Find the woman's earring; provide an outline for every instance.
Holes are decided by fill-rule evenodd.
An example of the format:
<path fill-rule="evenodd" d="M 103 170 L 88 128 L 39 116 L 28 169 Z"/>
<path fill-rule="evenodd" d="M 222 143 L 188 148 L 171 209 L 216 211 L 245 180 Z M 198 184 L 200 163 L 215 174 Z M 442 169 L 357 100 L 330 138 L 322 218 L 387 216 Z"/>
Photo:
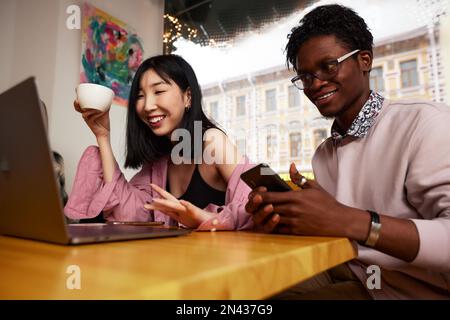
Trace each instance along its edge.
<path fill-rule="evenodd" d="M 185 107 L 185 111 L 186 113 L 190 111 L 191 106 L 189 105 Z"/>

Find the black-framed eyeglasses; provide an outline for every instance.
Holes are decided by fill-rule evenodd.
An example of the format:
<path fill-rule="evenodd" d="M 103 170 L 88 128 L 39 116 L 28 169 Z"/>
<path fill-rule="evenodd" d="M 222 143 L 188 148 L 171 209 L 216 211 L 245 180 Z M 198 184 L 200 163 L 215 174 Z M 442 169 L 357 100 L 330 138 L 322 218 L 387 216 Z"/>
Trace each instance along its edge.
<path fill-rule="evenodd" d="M 334 60 L 330 60 L 323 63 L 318 71 L 314 73 L 310 73 L 306 72 L 299 74 L 290 80 L 299 90 L 309 89 L 307 88 L 311 87 L 314 81 L 314 77 L 322 81 L 326 81 L 332 79 L 337 73 L 339 68 L 339 64 L 348 58 L 360 51 L 360 49 L 357 49 L 342 56 Z"/>

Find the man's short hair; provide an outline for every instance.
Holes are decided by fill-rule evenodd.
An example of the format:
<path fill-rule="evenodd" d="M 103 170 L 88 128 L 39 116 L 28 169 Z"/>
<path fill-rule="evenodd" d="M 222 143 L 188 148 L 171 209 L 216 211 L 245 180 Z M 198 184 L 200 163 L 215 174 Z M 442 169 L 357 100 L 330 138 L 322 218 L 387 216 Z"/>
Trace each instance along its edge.
<path fill-rule="evenodd" d="M 319 6 L 307 14 L 300 20 L 299 25 L 293 28 L 288 36 L 288 42 L 286 46 L 286 53 L 287 65 L 291 64 L 297 72 L 296 58 L 299 48 L 308 40 L 317 36 L 330 35 L 334 35 L 338 41 L 348 48 L 349 51 L 358 49 L 372 51 L 373 41 L 373 37 L 366 23 L 356 12 L 349 8 L 344 6 L 335 4 L 336 5 L 329 5 Z"/>

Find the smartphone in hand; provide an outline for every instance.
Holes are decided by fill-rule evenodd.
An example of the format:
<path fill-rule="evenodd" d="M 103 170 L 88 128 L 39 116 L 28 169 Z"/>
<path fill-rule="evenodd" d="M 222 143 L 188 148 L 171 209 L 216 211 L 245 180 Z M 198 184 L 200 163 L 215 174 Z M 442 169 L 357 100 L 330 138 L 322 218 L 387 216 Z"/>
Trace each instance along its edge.
<path fill-rule="evenodd" d="M 292 189 L 276 172 L 272 170 L 268 164 L 262 163 L 253 168 L 241 174 L 241 179 L 252 189 L 262 186 L 266 187 L 268 191 L 277 192 L 291 191 Z"/>

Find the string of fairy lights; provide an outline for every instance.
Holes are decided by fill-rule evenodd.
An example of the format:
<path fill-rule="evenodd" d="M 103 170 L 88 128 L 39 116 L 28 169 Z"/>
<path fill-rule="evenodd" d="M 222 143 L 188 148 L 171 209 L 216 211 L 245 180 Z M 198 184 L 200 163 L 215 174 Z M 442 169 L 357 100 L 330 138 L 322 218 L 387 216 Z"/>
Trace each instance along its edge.
<path fill-rule="evenodd" d="M 283 3 L 276 6 L 267 6 L 260 3 L 278 3 L 279 0 L 270 0 L 265 1 L 257 0 L 248 0 L 248 2 L 255 4 L 257 9 L 252 9 L 248 6 L 243 8 L 235 7 L 227 16 L 231 16 L 230 20 L 225 21 L 226 26 L 224 29 L 223 22 L 215 17 L 220 6 L 214 7 L 220 3 L 222 8 L 227 8 L 225 0 L 207 0 L 187 1 L 179 0 L 177 5 L 169 5 L 166 12 L 175 12 L 172 14 L 168 13 L 164 14 L 164 26 L 163 41 L 164 53 L 169 54 L 176 50 L 175 43 L 178 39 L 182 38 L 199 45 L 217 48 L 228 48 L 232 46 L 237 35 L 241 35 L 245 33 L 254 33 L 263 26 L 274 22 L 287 15 L 292 13 L 292 10 L 297 10 L 301 1 L 287 0 L 279 1 Z M 192 19 L 182 20 L 184 15 L 190 12 L 198 18 L 193 12 L 200 7 L 202 7 L 202 14 L 200 19 Z M 207 22 L 202 20 L 205 10 L 212 14 Z M 450 0 L 429 0 L 432 1 L 450 1 Z M 306 5 L 314 1 L 306 1 Z M 171 1 L 166 0 L 166 3 L 171 4 Z M 190 25 L 184 22 L 190 20 Z M 267 9 L 260 11 L 263 7 Z M 428 1 L 426 0 L 415 0 L 418 1 Z M 305 7 L 304 3 L 301 7 Z"/>
<path fill-rule="evenodd" d="M 183 38 L 195 43 L 199 43 L 203 46 L 220 47 L 226 46 L 226 43 L 219 43 L 213 39 L 204 36 L 200 37 L 197 28 L 191 26 L 187 24 L 181 22 L 178 18 L 173 16 L 169 14 L 164 14 L 164 30 L 163 39 L 164 53 L 168 54 L 175 50 L 174 44 L 179 38 Z"/>
<path fill-rule="evenodd" d="M 169 14 L 164 14 L 164 22 L 165 28 L 163 36 L 163 40 L 164 48 L 165 53 L 169 53 L 172 51 L 174 42 L 181 37 L 182 37 L 190 41 L 195 41 L 198 35 L 197 33 L 197 29 L 182 22 L 177 18 Z"/>

